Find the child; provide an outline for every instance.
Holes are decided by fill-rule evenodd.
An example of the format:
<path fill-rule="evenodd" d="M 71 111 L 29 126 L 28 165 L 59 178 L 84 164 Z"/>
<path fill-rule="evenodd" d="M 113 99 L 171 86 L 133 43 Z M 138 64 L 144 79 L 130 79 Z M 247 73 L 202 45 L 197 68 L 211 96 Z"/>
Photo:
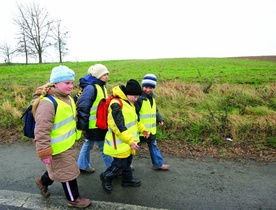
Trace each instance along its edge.
<path fill-rule="evenodd" d="M 40 87 L 36 91 L 33 97 L 37 97 L 34 103 L 33 112 L 36 121 L 35 134 L 35 142 L 37 155 L 46 166 L 47 170 L 42 176 L 36 179 L 36 183 L 40 190 L 41 195 L 46 198 L 50 196 L 50 193 L 47 187 L 55 181 L 61 182 L 67 199 L 67 204 L 69 207 L 84 208 L 90 205 L 92 203 L 89 199 L 81 197 L 78 190 L 77 178 L 80 173 L 77 163 L 77 155 L 75 151 L 72 147 L 74 145 L 76 138 L 76 107 L 74 101 L 70 96 L 73 88 L 74 76 L 75 75 L 74 71 L 65 66 L 53 67 L 50 78 L 50 83 Z M 53 103 L 46 97 L 42 97 L 48 94 L 53 96 L 57 103 L 57 109 L 55 110 Z"/>
<path fill-rule="evenodd" d="M 164 121 L 156 106 L 155 96 L 153 92 L 154 88 L 155 88 L 157 83 L 157 79 L 155 75 L 151 74 L 144 75 L 142 82 L 142 88 L 143 92 L 142 94 L 135 103 L 136 110 L 141 122 L 144 124 L 149 131 L 150 135 L 147 139 L 141 134 L 140 139 L 141 143 L 146 141 L 149 149 L 152 165 L 152 170 L 158 170 L 167 171 L 170 166 L 163 164 L 163 158 L 157 146 L 156 135 L 156 125 L 157 123 L 162 126 L 164 123 Z"/>
<path fill-rule="evenodd" d="M 105 66 L 101 64 L 95 64 L 88 69 L 88 75 L 80 79 L 80 87 L 84 89 L 77 102 L 78 121 L 77 125 L 78 129 L 82 130 L 84 134 L 85 140 L 79 154 L 78 160 L 78 164 L 79 168 L 82 172 L 88 173 L 92 173 L 96 170 L 91 167 L 90 160 L 90 152 L 93 148 L 94 144 L 96 143 L 100 151 L 103 160 L 107 168 L 112 164 L 113 158 L 104 154 L 103 152 L 104 138 L 107 130 L 102 130 L 96 127 L 96 113 L 98 105 L 101 99 L 107 97 L 106 82 L 108 78 L 109 72 Z"/>
<path fill-rule="evenodd" d="M 106 169 L 106 171 L 100 174 L 100 178 L 102 182 L 102 186 L 105 192 L 109 193 L 113 190 L 112 183 L 113 179 L 120 174 L 122 174 L 122 186 L 132 186 L 134 187 L 142 185 L 139 179 L 133 178 L 131 166 L 132 160 L 132 156 L 135 155 L 135 150 L 139 149 L 138 143 L 139 141 L 139 132 L 143 133 L 148 138 L 148 133 L 144 125 L 136 120 L 138 119 L 135 109 L 134 103 L 142 92 L 140 84 L 135 80 L 132 79 L 127 82 L 126 86 L 122 85 L 117 86 L 112 89 L 112 94 L 117 97 L 122 101 L 122 109 L 118 100 L 114 99 L 111 102 L 108 109 L 108 126 L 109 128 L 105 137 L 104 149 L 104 153 L 107 155 L 113 156 L 113 161 L 110 167 Z"/>

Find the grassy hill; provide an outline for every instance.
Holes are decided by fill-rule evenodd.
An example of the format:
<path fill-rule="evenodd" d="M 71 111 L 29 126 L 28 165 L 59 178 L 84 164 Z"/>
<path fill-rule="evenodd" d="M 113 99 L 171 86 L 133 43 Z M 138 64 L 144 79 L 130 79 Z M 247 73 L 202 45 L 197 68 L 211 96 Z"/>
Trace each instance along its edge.
<path fill-rule="evenodd" d="M 275 160 L 276 148 L 276 67 L 275 56 L 263 57 L 221 58 L 184 58 L 140 60 L 124 60 L 63 63 L 76 72 L 76 79 L 74 93 L 78 92 L 78 79 L 86 74 L 89 67 L 97 62 L 106 65 L 110 72 L 107 88 L 110 92 L 113 86 L 120 84 L 125 84 L 127 80 L 132 78 L 141 81 L 145 74 L 152 73 L 158 77 L 158 83 L 155 90 L 158 108 L 165 120 L 165 125 L 158 129 L 159 146 L 164 153 L 193 157 L 207 156 L 212 157 L 233 157 L 237 158 L 248 157 L 263 160 Z M 35 89 L 49 80 L 51 69 L 60 64 L 56 63 L 40 64 L 23 65 L 17 64 L 0 66 L 0 72 L 1 76 L 0 85 L 2 96 L 0 100 L 0 113 L 2 117 L 0 123 L 1 142 L 11 142 L 19 140 L 28 141 L 22 134 L 23 123 L 20 119 L 21 114 L 31 101 Z"/>

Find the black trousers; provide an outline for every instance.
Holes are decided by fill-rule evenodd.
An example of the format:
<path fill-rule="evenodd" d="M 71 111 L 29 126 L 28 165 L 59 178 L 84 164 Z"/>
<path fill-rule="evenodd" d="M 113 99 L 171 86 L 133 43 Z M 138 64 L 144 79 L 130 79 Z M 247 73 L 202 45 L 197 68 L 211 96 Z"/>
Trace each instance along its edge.
<path fill-rule="evenodd" d="M 131 154 L 129 157 L 125 158 L 114 158 L 112 163 L 110 167 L 106 169 L 106 170 L 103 174 L 106 181 L 110 182 L 121 173 L 122 173 L 122 179 L 123 181 L 127 181 L 133 179 L 132 170 L 130 166 L 132 162 L 133 157 Z"/>
<path fill-rule="evenodd" d="M 69 201 L 73 201 L 80 197 L 78 189 L 77 179 L 75 179 L 67 182 L 61 182 L 67 199 Z M 54 181 L 50 179 L 48 172 L 46 171 L 41 177 L 41 181 L 44 186 L 48 186 L 53 184 Z"/>

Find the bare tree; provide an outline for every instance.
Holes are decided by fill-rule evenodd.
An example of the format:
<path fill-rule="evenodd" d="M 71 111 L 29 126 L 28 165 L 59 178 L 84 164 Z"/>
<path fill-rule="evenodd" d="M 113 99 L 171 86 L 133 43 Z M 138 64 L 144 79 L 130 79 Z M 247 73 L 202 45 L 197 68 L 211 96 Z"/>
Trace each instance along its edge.
<path fill-rule="evenodd" d="M 66 29 L 66 27 L 62 27 L 61 24 L 61 20 L 58 20 L 54 22 L 53 26 L 52 35 L 54 42 L 54 47 L 58 50 L 59 56 L 59 62 L 62 63 L 63 59 L 63 58 L 68 52 L 67 44 L 68 34 L 69 33 Z"/>
<path fill-rule="evenodd" d="M 37 56 L 36 51 L 30 46 L 32 46 L 26 35 L 24 28 L 23 27 L 19 33 L 18 38 L 17 48 L 16 50 L 17 54 L 24 54 L 25 56 L 25 63 L 28 64 L 29 58 L 30 57 L 37 58 Z"/>
<path fill-rule="evenodd" d="M 28 49 L 33 49 L 36 53 L 40 63 L 42 63 L 42 56 L 44 51 L 51 45 L 49 39 L 50 38 L 49 34 L 51 33 L 53 21 L 49 18 L 48 13 L 46 9 L 42 8 L 37 4 L 34 3 L 29 5 L 24 6 L 21 4 L 17 4 L 17 8 L 19 12 L 19 16 L 14 19 L 15 22 L 20 28 L 22 30 L 20 42 L 24 46 L 21 46 L 21 51 L 23 48 L 25 55 L 32 52 Z"/>
<path fill-rule="evenodd" d="M 15 52 L 15 50 L 14 50 L 6 43 L 2 44 L 0 47 L 0 51 L 2 55 L 4 58 L 5 63 L 11 63 L 11 61 L 12 57 Z"/>

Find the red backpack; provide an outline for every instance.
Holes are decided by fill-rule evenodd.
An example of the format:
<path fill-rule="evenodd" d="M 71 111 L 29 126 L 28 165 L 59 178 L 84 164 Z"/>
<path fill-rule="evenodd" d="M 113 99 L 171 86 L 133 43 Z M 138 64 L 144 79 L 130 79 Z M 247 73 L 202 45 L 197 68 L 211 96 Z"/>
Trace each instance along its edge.
<path fill-rule="evenodd" d="M 107 117 L 108 115 L 108 108 L 110 104 L 111 100 L 115 99 L 120 102 L 120 106 L 121 110 L 123 105 L 121 100 L 120 99 L 120 98 L 115 97 L 112 95 L 109 96 L 109 97 L 101 99 L 98 105 L 96 115 L 96 126 L 101 129 L 106 130 L 108 129 Z"/>

